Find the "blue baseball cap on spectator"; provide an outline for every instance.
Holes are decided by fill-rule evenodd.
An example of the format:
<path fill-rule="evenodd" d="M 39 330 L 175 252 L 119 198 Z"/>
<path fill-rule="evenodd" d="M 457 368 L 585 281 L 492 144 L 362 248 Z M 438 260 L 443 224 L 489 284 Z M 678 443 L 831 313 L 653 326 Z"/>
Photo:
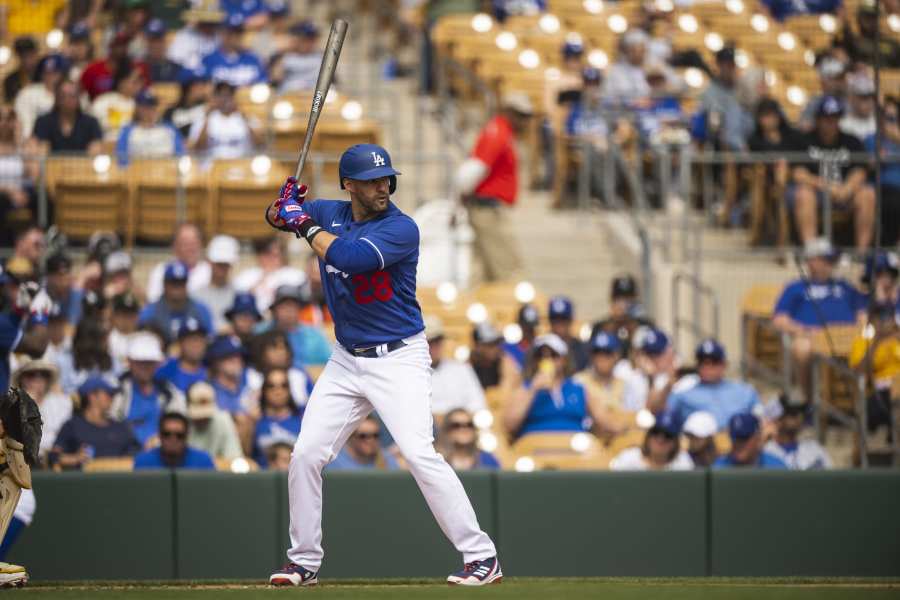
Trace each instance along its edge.
<path fill-rule="evenodd" d="M 844 113 L 844 106 L 840 99 L 834 96 L 824 96 L 820 101 L 816 110 L 816 117 L 841 117 Z"/>
<path fill-rule="evenodd" d="M 212 341 L 207 350 L 205 358 L 208 363 L 236 355 L 241 355 L 244 351 L 240 340 L 237 336 L 231 335 L 219 335 Z"/>
<path fill-rule="evenodd" d="M 673 411 L 665 411 L 657 416 L 653 426 L 647 431 L 650 433 L 661 431 L 673 437 L 677 437 L 680 433 L 681 429 L 681 423 Z"/>
<path fill-rule="evenodd" d="M 72 25 L 69 30 L 69 41 L 77 41 L 89 39 L 90 35 L 90 28 L 82 20 Z"/>
<path fill-rule="evenodd" d="M 536 307 L 531 304 L 524 304 L 519 311 L 517 321 L 521 327 L 529 327 L 534 328 L 540 323 L 540 316 Z"/>
<path fill-rule="evenodd" d="M 186 282 L 188 278 L 188 267 L 182 262 L 178 261 L 174 261 L 167 264 L 164 271 L 164 281 L 169 282 Z"/>
<path fill-rule="evenodd" d="M 181 85 L 195 83 L 193 82 L 209 81 L 210 77 L 206 69 L 201 66 L 193 69 L 183 68 L 178 72 L 178 80 Z"/>
<path fill-rule="evenodd" d="M 66 72 L 68 69 L 68 61 L 60 54 L 51 54 L 42 58 L 37 67 L 38 78 L 42 77 L 47 72 Z"/>
<path fill-rule="evenodd" d="M 167 29 L 164 21 L 159 18 L 153 18 L 146 24 L 144 31 L 147 36 L 157 38 L 165 36 Z"/>
<path fill-rule="evenodd" d="M 582 55 L 584 51 L 584 46 L 580 41 L 568 40 L 562 45 L 562 55 L 566 58 L 578 57 Z"/>
<path fill-rule="evenodd" d="M 92 393 L 100 390 L 105 391 L 110 394 L 114 394 L 116 392 L 116 388 L 100 375 L 90 375 L 78 388 L 78 394 L 83 398 Z"/>
<path fill-rule="evenodd" d="M 663 353 L 669 346 L 669 339 L 667 335 L 659 329 L 651 328 L 646 328 L 638 338 L 636 346 L 641 351 L 649 355 L 658 355 Z"/>
<path fill-rule="evenodd" d="M 754 415 L 750 413 L 739 413 L 732 416 L 729 421 L 728 427 L 730 436 L 733 441 L 738 440 L 745 440 L 751 438 L 759 431 L 760 425 L 759 419 Z"/>
<path fill-rule="evenodd" d="M 235 315 L 242 314 L 249 314 L 255 317 L 257 321 L 261 320 L 262 316 L 257 308 L 255 298 L 250 292 L 238 292 L 234 297 L 232 305 L 224 314 L 227 320 L 232 320 Z"/>
<path fill-rule="evenodd" d="M 160 103 L 158 97 L 153 94 L 148 88 L 143 89 L 136 95 L 135 100 L 136 105 L 141 106 L 156 106 Z"/>
<path fill-rule="evenodd" d="M 891 252 L 879 252 L 875 257 L 872 266 L 872 271 L 875 276 L 882 273 L 889 273 L 896 277 L 900 274 L 900 261 L 895 253 Z"/>
<path fill-rule="evenodd" d="M 245 24 L 245 20 L 244 16 L 239 13 L 235 13 L 228 16 L 225 22 L 225 25 L 227 29 L 235 31 L 243 31 Z"/>
<path fill-rule="evenodd" d="M 552 298 L 551 297 L 548 308 L 548 316 L 551 321 L 556 320 L 572 320 L 574 313 L 574 307 L 572 302 L 568 297 L 562 296 L 556 296 Z"/>
<path fill-rule="evenodd" d="M 595 353 L 618 353 L 621 349 L 621 342 L 617 336 L 601 331 L 596 334 L 591 340 L 591 351 Z"/>
<path fill-rule="evenodd" d="M 309 38 L 317 37 L 319 34 L 319 29 L 315 24 L 308 20 L 304 20 L 293 25 L 290 30 L 290 33 L 299 36 Z"/>
<path fill-rule="evenodd" d="M 695 350 L 695 358 L 698 363 L 707 360 L 718 362 L 724 362 L 726 358 L 726 352 L 724 347 L 716 340 L 711 337 L 700 342 Z"/>
<path fill-rule="evenodd" d="M 273 17 L 282 17 L 287 16 L 290 12 L 290 5 L 284 0 L 269 0 L 267 4 L 269 15 Z"/>
<path fill-rule="evenodd" d="M 592 67 L 585 67 L 582 72 L 583 83 L 588 84 L 599 84 L 602 78 L 602 75 L 599 69 Z"/>
<path fill-rule="evenodd" d="M 206 327 L 197 319 L 193 317 L 187 317 L 181 324 L 178 331 L 178 338 L 180 339 L 188 335 L 199 334 L 205 336 L 208 334 Z"/>

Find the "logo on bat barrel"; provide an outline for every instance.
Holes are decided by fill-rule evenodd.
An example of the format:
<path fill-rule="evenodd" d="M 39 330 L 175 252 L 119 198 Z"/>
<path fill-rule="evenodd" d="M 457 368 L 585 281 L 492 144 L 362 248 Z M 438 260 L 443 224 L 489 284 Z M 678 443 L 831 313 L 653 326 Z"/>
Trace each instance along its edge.
<path fill-rule="evenodd" d="M 312 108 L 312 112 L 318 112 L 321 104 L 322 96 L 321 91 L 316 91 Z"/>

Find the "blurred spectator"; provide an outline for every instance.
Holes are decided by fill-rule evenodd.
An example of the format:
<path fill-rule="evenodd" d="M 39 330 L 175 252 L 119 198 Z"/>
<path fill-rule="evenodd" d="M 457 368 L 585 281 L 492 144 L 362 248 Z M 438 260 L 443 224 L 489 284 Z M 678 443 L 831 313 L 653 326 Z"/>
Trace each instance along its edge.
<path fill-rule="evenodd" d="M 476 469 L 499 469 L 500 465 L 498 460 L 491 454 L 478 448 L 478 434 L 471 414 L 463 408 L 455 408 L 446 413 L 445 417 L 441 424 L 437 440 L 435 445 L 446 461 L 457 471 L 462 471 Z"/>
<path fill-rule="evenodd" d="M 517 170 L 518 161 L 515 145 L 517 137 L 524 134 L 534 110 L 529 96 L 523 92 L 511 91 L 504 95 L 501 102 L 501 111 L 486 123 L 479 133 L 471 156 L 464 161 L 456 171 L 455 182 L 467 208 L 470 223 L 475 233 L 475 249 L 482 262 L 484 280 L 491 281 L 514 279 L 522 267 L 521 258 L 512 234 L 508 211 L 515 205 L 518 192 Z"/>
<path fill-rule="evenodd" d="M 688 453 L 680 448 L 680 435 L 679 426 L 680 420 L 673 413 L 665 412 L 657 416 L 654 424 L 647 432 L 642 446 L 623 449 L 610 463 L 610 469 L 614 471 L 645 471 L 649 470 L 682 471 L 692 470 L 695 466 Z"/>
<path fill-rule="evenodd" d="M 124 364 L 127 359 L 128 347 L 128 339 L 130 335 L 137 331 L 140 306 L 140 302 L 134 294 L 129 292 L 114 295 L 111 301 L 112 306 L 111 317 L 111 330 L 108 337 L 109 351 L 115 363 Z"/>
<path fill-rule="evenodd" d="M 66 254 L 58 253 L 48 257 L 45 263 L 45 270 L 46 274 L 45 285 L 47 293 L 53 301 L 61 306 L 62 311 L 66 316 L 69 323 L 76 326 L 81 316 L 81 305 L 83 294 L 81 290 L 75 288 L 72 270 L 72 261 Z"/>
<path fill-rule="evenodd" d="M 644 408 L 662 410 L 669 395 L 676 384 L 677 374 L 675 355 L 668 336 L 661 330 L 649 327 L 636 330 L 633 341 L 634 346 L 632 363 L 626 360 L 621 361 L 616 365 L 615 374 L 625 380 L 624 405 L 627 410 L 635 412 Z"/>
<path fill-rule="evenodd" d="M 224 13 L 218 10 L 216 0 L 203 0 L 182 13 L 182 17 L 187 25 L 175 33 L 168 48 L 168 58 L 188 70 L 194 70 L 201 67 L 203 57 L 215 51 L 217 44 L 217 34 L 220 26 L 225 17 Z"/>
<path fill-rule="evenodd" d="M 40 56 L 39 50 L 34 38 L 30 35 L 24 35 L 16 38 L 13 45 L 17 65 L 16 69 L 7 74 L 3 81 L 3 88 L 4 100 L 7 104 L 11 104 L 21 90 L 33 81 Z"/>
<path fill-rule="evenodd" d="M 289 0 L 267 0 L 268 12 L 269 17 L 268 22 L 255 36 L 252 43 L 254 50 L 263 62 L 269 66 L 270 79 L 275 82 L 272 69 L 274 60 L 279 55 L 289 50 L 296 38 L 293 29 Z"/>
<path fill-rule="evenodd" d="M 112 15 L 117 23 L 116 33 L 126 33 L 130 40 L 128 48 L 130 56 L 139 56 L 143 54 L 146 48 L 141 34 L 150 17 L 150 0 L 127 0 L 119 3 Z"/>
<path fill-rule="evenodd" d="M 707 139 L 714 139 L 724 150 L 741 151 L 747 150 L 747 140 L 753 128 L 753 118 L 740 103 L 736 93 L 737 69 L 735 62 L 735 48 L 726 46 L 716 53 L 717 76 L 711 81 L 700 97 L 700 110 L 705 116 L 706 121 Z"/>
<path fill-rule="evenodd" d="M 503 351 L 513 359 L 520 369 L 524 368 L 527 355 L 532 347 L 536 334 L 536 330 L 540 323 L 540 316 L 537 308 L 530 304 L 524 304 L 519 310 L 517 317 L 517 324 L 521 332 L 521 338 L 517 343 L 504 342 L 503 347 Z"/>
<path fill-rule="evenodd" d="M 72 81 L 80 81 L 81 77 L 88 65 L 93 62 L 93 47 L 90 36 L 91 30 L 89 26 L 83 22 L 79 22 L 70 27 L 67 43 L 63 53 L 68 64 L 67 78 Z"/>
<path fill-rule="evenodd" d="M 132 269 L 133 265 L 131 255 L 122 250 L 116 250 L 107 255 L 103 262 L 103 292 L 106 297 L 113 297 L 120 294 L 129 293 L 140 294 L 140 289 L 133 281 Z"/>
<path fill-rule="evenodd" d="M 13 374 L 10 387 L 20 387 L 33 398 L 39 408 L 42 422 L 42 432 L 39 450 L 41 459 L 45 460 L 63 424 L 71 418 L 73 409 L 72 402 L 69 397 L 54 390 L 58 377 L 57 367 L 53 363 L 40 359 L 32 359 L 22 364 Z"/>
<path fill-rule="evenodd" d="M 131 456 L 141 448 L 127 424 L 110 419 L 109 414 L 115 390 L 105 379 L 99 376 L 92 376 L 79 386 L 80 408 L 62 427 L 53 445 L 50 462 L 66 469 L 79 469 L 87 462 L 95 458 Z"/>
<path fill-rule="evenodd" d="M 132 159 L 166 158 L 181 156 L 184 152 L 184 143 L 181 135 L 175 127 L 169 123 L 160 120 L 158 110 L 159 99 L 150 90 L 146 89 L 139 92 L 135 98 L 135 112 L 133 121 L 121 128 L 116 146 L 116 153 L 120 166 L 126 166 Z"/>
<path fill-rule="evenodd" d="M 304 323 L 312 325 L 322 325 L 327 322 L 333 322 L 327 306 L 321 272 L 319 268 L 319 259 L 315 254 L 311 253 L 307 259 L 305 272 L 309 284 L 312 301 L 305 309 L 301 315 L 301 319 Z"/>
<path fill-rule="evenodd" d="M 225 316 L 231 328 L 233 334 L 239 337 L 244 344 L 248 343 L 253 334 L 253 331 L 257 324 L 262 320 L 262 316 L 256 308 L 255 300 L 252 294 L 245 292 L 236 293 L 231 307 L 225 312 Z"/>
<path fill-rule="evenodd" d="M 144 60 L 148 67 L 151 81 L 154 83 L 178 81 L 182 69 L 180 65 L 169 59 L 166 54 L 167 49 L 166 38 L 167 30 L 164 22 L 160 19 L 154 18 L 149 21 L 144 29 L 144 35 L 146 39 L 146 53 Z"/>
<path fill-rule="evenodd" d="M 182 324 L 189 318 L 194 318 L 201 324 L 206 331 L 212 331 L 212 321 L 209 311 L 206 306 L 192 299 L 188 294 L 187 288 L 188 276 L 188 268 L 183 262 L 175 261 L 166 266 L 164 274 L 163 296 L 155 302 L 146 305 L 142 310 L 139 317 L 139 325 L 153 327 L 163 335 L 166 343 L 170 343 L 175 339 Z"/>
<path fill-rule="evenodd" d="M 257 307 L 267 307 L 272 304 L 277 288 L 283 285 L 306 285 L 308 278 L 305 272 L 288 264 L 286 250 L 283 237 L 272 237 L 254 241 L 254 250 L 256 261 L 256 266 L 242 270 L 233 281 L 234 285 L 237 290 L 250 292 L 254 295 Z"/>
<path fill-rule="evenodd" d="M 128 370 L 120 379 L 120 393 L 116 395 L 111 411 L 113 418 L 130 424 L 137 440 L 146 448 L 155 444 L 158 424 L 161 415 L 170 411 L 185 411 L 184 395 L 171 382 L 155 377 L 157 371 L 165 359 L 159 339 L 155 334 L 148 332 L 139 332 L 131 335 L 128 347 Z"/>
<path fill-rule="evenodd" d="M 556 296 L 550 299 L 548 306 L 548 318 L 550 325 L 550 331 L 564 341 L 568 348 L 568 359 L 571 365 L 570 372 L 579 371 L 587 367 L 589 362 L 589 351 L 587 345 L 572 334 L 572 329 L 574 317 L 574 306 L 570 298 L 563 296 Z"/>
<path fill-rule="evenodd" d="M 547 0 L 491 0 L 491 4 L 495 18 L 501 22 L 510 16 L 533 16 L 541 13 L 547 10 Z"/>
<path fill-rule="evenodd" d="M 900 68 L 900 42 L 893 36 L 883 34 L 877 37 L 876 32 L 878 27 L 876 5 L 876 0 L 862 0 L 858 5 L 856 14 L 857 34 L 853 31 L 849 19 L 845 19 L 843 29 L 833 41 L 833 46 L 843 49 L 852 61 L 874 66 L 876 53 L 881 55 L 881 68 Z M 878 48 L 874 42 L 879 38 Z"/>
<path fill-rule="evenodd" d="M 191 446 L 207 452 L 215 458 L 221 458 L 230 460 L 243 456 L 239 438 L 234 422 L 229 414 L 216 405 L 215 392 L 212 386 L 203 380 L 192 385 L 187 391 L 187 414 L 190 424 L 188 442 Z"/>
<path fill-rule="evenodd" d="M 588 367 L 574 375 L 573 380 L 585 387 L 589 405 L 593 407 L 596 432 L 601 435 L 612 436 L 623 433 L 633 420 L 633 411 L 626 409 L 624 401 L 626 384 L 625 380 L 615 374 L 615 367 L 621 356 L 621 343 L 615 335 L 600 331 L 590 339 L 591 361 Z"/>
<path fill-rule="evenodd" d="M 59 304 L 54 303 L 48 313 L 47 332 L 48 341 L 46 350 L 41 358 L 55 365 L 59 364 L 59 358 L 61 354 L 70 351 L 72 341 L 71 336 L 69 331 L 71 327 L 62 308 Z"/>
<path fill-rule="evenodd" d="M 650 89 L 648 97 L 637 104 L 635 113 L 638 129 L 643 143 L 650 146 L 669 145 L 683 145 L 691 140 L 685 124 L 686 118 L 676 93 L 672 90 L 668 80 L 668 68 L 661 62 L 648 62 L 645 68 L 645 76 Z"/>
<path fill-rule="evenodd" d="M 273 328 L 287 335 L 294 359 L 293 367 L 302 368 L 307 365 L 322 365 L 326 363 L 331 354 L 331 347 L 320 329 L 302 324 L 300 320 L 300 312 L 303 306 L 309 303 L 311 299 L 308 286 L 284 285 L 277 289 L 274 300 L 270 308 L 272 315 L 272 322 L 265 327 Z"/>
<path fill-rule="evenodd" d="M 265 373 L 273 369 L 285 370 L 287 373 L 291 396 L 299 408 L 305 407 L 313 388 L 312 380 L 305 370 L 294 367 L 293 353 L 285 333 L 272 329 L 254 336 L 249 341 L 251 366 L 247 371 L 247 389 L 258 396 L 262 391 Z"/>
<path fill-rule="evenodd" d="M 430 316 L 425 319 L 425 331 L 431 358 L 431 366 L 433 371 L 431 405 L 432 412 L 435 416 L 442 417 L 457 409 L 463 409 L 472 413 L 486 408 L 484 392 L 474 371 L 470 365 L 445 356 L 445 336 L 442 322 L 436 317 Z"/>
<path fill-rule="evenodd" d="M 588 403 L 584 387 L 571 378 L 568 369 L 568 346 L 558 335 L 551 333 L 536 338 L 532 360 L 525 372 L 527 383 L 525 389 L 517 391 L 508 401 L 504 409 L 503 427 L 511 438 L 538 432 L 584 431 L 587 418 L 593 416 L 593 408 Z"/>
<path fill-rule="evenodd" d="M 884 133 L 881 143 L 881 191 L 882 197 L 880 218 L 882 230 L 881 243 L 885 246 L 895 246 L 900 239 L 900 160 L 895 159 L 900 155 L 900 126 L 898 126 L 898 115 L 900 115 L 900 98 L 895 98 L 884 107 L 882 114 L 882 128 Z M 874 155 L 876 146 L 874 133 L 864 140 L 865 149 Z M 885 160 L 889 155 L 896 158 L 889 163 Z"/>
<path fill-rule="evenodd" d="M 177 357 L 169 358 L 156 373 L 156 378 L 168 382 L 184 394 L 195 382 L 208 380 L 204 363 L 207 347 L 207 337 L 209 333 L 197 319 L 189 317 L 183 321 L 179 329 L 177 339 L 179 352 Z"/>
<path fill-rule="evenodd" d="M 604 105 L 604 97 L 601 89 L 602 75 L 600 71 L 592 67 L 588 67 L 583 70 L 583 87 L 580 98 L 571 104 L 571 109 L 566 118 L 563 130 L 569 136 L 578 138 L 587 143 L 587 154 L 581 158 L 590 162 L 590 194 L 595 197 L 604 197 L 603 183 L 605 174 L 604 163 L 605 152 L 609 149 L 610 129 L 607 109 Z M 614 122 L 612 129 L 617 132 L 613 137 L 616 144 L 621 144 L 624 140 Z"/>
<path fill-rule="evenodd" d="M 213 88 L 211 107 L 202 120 L 193 123 L 189 136 L 189 141 L 193 149 L 206 152 L 210 159 L 233 159 L 250 155 L 255 147 L 262 142 L 262 135 L 258 118 L 245 116 L 238 108 L 235 99 L 235 87 L 224 81 L 219 81 Z"/>
<path fill-rule="evenodd" d="M 795 139 L 798 133 L 792 129 L 779 104 L 776 100 L 769 98 L 764 98 L 756 104 L 754 122 L 754 130 L 748 141 L 748 147 L 751 152 L 782 154 L 790 151 L 795 144 Z M 767 169 L 767 188 L 771 185 L 777 186 L 774 195 L 782 194 L 788 182 L 789 170 L 787 161 L 782 159 L 775 162 L 771 170 Z"/>
<path fill-rule="evenodd" d="M 202 450 L 189 446 L 187 442 L 189 424 L 187 419 L 182 413 L 170 412 L 161 416 L 158 423 L 160 445 L 150 450 L 144 451 L 134 457 L 134 470 L 174 468 L 182 469 L 215 470 L 215 465 L 211 456 Z"/>
<path fill-rule="evenodd" d="M 729 433 L 732 443 L 731 453 L 719 457 L 712 466 L 716 468 L 745 467 L 755 467 L 763 469 L 786 469 L 787 467 L 781 459 L 763 450 L 763 440 L 759 420 L 755 415 L 748 413 L 732 415 L 728 424 Z"/>
<path fill-rule="evenodd" d="M 73 152 L 96 154 L 100 151 L 103 132 L 97 119 L 91 115 L 82 111 L 80 106 L 78 85 L 72 82 L 64 80 L 57 85 L 54 107 L 50 112 L 38 118 L 34 127 L 33 137 L 41 153 Z"/>
<path fill-rule="evenodd" d="M 828 469 L 832 467 L 831 459 L 822 445 L 814 439 L 808 438 L 800 439 L 800 434 L 804 425 L 806 408 L 802 402 L 795 402 L 790 395 L 782 393 L 779 398 L 780 414 L 775 421 L 776 427 L 774 438 L 770 440 L 764 445 L 763 450 L 769 454 L 778 458 L 787 465 L 790 470 Z"/>
<path fill-rule="evenodd" d="M 95 98 L 91 106 L 92 113 L 99 121 L 104 132 L 104 139 L 111 141 L 116 140 L 120 129 L 132 120 L 135 112 L 135 99 L 148 82 L 140 71 L 127 61 L 120 64 L 113 74 L 113 89 L 102 93 Z"/>
<path fill-rule="evenodd" d="M 277 83 L 279 94 L 290 92 L 314 90 L 322 58 L 322 54 L 318 47 L 319 31 L 315 24 L 310 21 L 301 21 L 291 27 L 291 44 L 288 50 L 274 58 L 270 69 L 273 82 Z"/>
<path fill-rule="evenodd" d="M 628 30 L 621 38 L 619 44 L 620 51 L 618 60 L 607 70 L 602 94 L 614 104 L 628 104 L 647 97 L 650 91 L 643 68 L 645 59 L 648 36 L 643 30 L 634 28 Z"/>
<path fill-rule="evenodd" d="M 53 29 L 60 27 L 65 23 L 67 10 L 67 0 L 42 0 L 38 1 L 28 0 L 6 0 L 0 7 L 0 18 L 3 22 L 3 30 L 6 36 L 28 35 L 43 36 Z"/>
<path fill-rule="evenodd" d="M 706 411 L 695 411 L 684 422 L 683 429 L 687 442 L 687 451 L 694 464 L 695 468 L 704 468 L 712 466 L 718 457 L 718 450 L 716 446 L 715 436 L 719 428 L 715 415 Z"/>
<path fill-rule="evenodd" d="M 799 128 L 803 131 L 809 131 L 813 129 L 819 106 L 824 98 L 830 96 L 838 98 L 842 103 L 846 96 L 846 66 L 839 60 L 830 56 L 826 56 L 819 61 L 817 68 L 821 93 L 810 98 L 803 110 L 799 122 Z"/>
<path fill-rule="evenodd" d="M 873 430 L 882 425 L 887 425 L 890 429 L 892 422 L 892 386 L 900 374 L 900 325 L 897 320 L 896 305 L 892 302 L 875 302 L 870 305 L 868 313 L 868 324 L 853 341 L 848 361 L 849 365 L 864 376 L 871 391 L 868 399 L 866 412 L 868 429 Z"/>
<path fill-rule="evenodd" d="M 208 307 L 212 315 L 214 331 L 221 331 L 226 325 L 225 313 L 233 304 L 236 291 L 231 281 L 232 269 L 239 262 L 240 246 L 237 240 L 230 236 L 221 234 L 212 238 L 207 247 L 207 258 L 210 265 L 210 283 L 193 293 L 194 298 Z"/>
<path fill-rule="evenodd" d="M 252 447 L 254 420 L 248 413 L 248 408 L 243 400 L 247 390 L 247 376 L 243 356 L 244 350 L 237 336 L 219 335 L 211 342 L 207 350 L 206 360 L 210 375 L 210 381 L 216 393 L 216 404 L 223 410 L 229 412 L 234 420 L 245 453 L 249 454 Z"/>
<path fill-rule="evenodd" d="M 16 237 L 13 249 L 13 254 L 6 261 L 7 272 L 16 273 L 15 263 L 20 263 L 25 270 L 21 275 L 27 274 L 27 279 L 34 279 L 39 270 L 42 257 L 47 247 L 44 231 L 35 225 L 31 225 L 20 232 Z"/>
<path fill-rule="evenodd" d="M 814 130 L 807 135 L 798 137 L 793 152 L 809 154 L 811 161 L 794 165 L 786 199 L 794 214 L 801 241 L 805 243 L 815 239 L 818 231 L 818 214 L 827 199 L 835 209 L 852 213 L 855 232 L 855 241 L 857 249 L 864 251 L 869 247 L 873 232 L 875 200 L 874 189 L 866 182 L 867 174 L 865 163 L 858 158 L 848 157 L 848 154 L 863 154 L 865 150 L 861 142 L 856 138 L 839 131 L 839 120 L 844 113 L 842 104 L 837 98 L 825 97 L 819 105 L 816 115 Z"/>
<path fill-rule="evenodd" d="M 172 245 L 172 253 L 174 260 L 183 263 L 189 271 L 188 280 L 188 293 L 193 294 L 208 285 L 211 277 L 211 265 L 203 258 L 203 238 L 200 228 L 192 223 L 181 223 L 175 230 Z M 147 284 L 147 300 L 151 302 L 158 300 L 162 296 L 165 270 L 171 262 L 167 260 L 156 264 L 150 274 Z"/>
<path fill-rule="evenodd" d="M 860 281 L 867 288 L 869 305 L 880 304 L 897 305 L 900 309 L 900 290 L 897 285 L 900 274 L 900 259 L 895 252 L 880 251 L 867 258 L 864 273 Z"/>
<path fill-rule="evenodd" d="M 268 448 L 266 455 L 266 461 L 268 470 L 273 471 L 287 472 L 289 469 L 290 461 L 293 450 L 293 445 L 285 442 L 276 442 Z"/>
<path fill-rule="evenodd" d="M 668 399 L 661 399 L 666 405 L 656 404 L 648 406 L 654 413 L 666 406 L 678 419 L 681 424 L 694 412 L 701 411 L 712 413 L 716 418 L 719 429 L 724 429 L 733 415 L 745 413 L 761 413 L 762 408 L 756 390 L 749 384 L 739 381 L 724 379 L 728 366 L 724 347 L 717 340 L 711 338 L 701 341 L 695 351 L 695 357 L 697 365 L 698 383 L 683 390 L 673 392 Z"/>
<path fill-rule="evenodd" d="M 651 322 L 644 316 L 645 311 L 641 304 L 637 281 L 631 274 L 622 274 L 616 276 L 611 283 L 610 292 L 609 313 L 606 318 L 594 324 L 592 331 L 592 339 L 598 332 L 602 331 L 616 335 L 622 344 L 623 354 L 627 356 L 630 352 L 633 334 L 640 326 L 650 326 Z"/>
<path fill-rule="evenodd" d="M 833 14 L 843 9 L 842 4 L 842 0 L 804 0 L 800 2 L 795 2 L 791 0 L 761 0 L 760 5 L 771 17 L 777 21 L 782 22 L 793 16 L 827 13 Z"/>
<path fill-rule="evenodd" d="M 147 82 L 149 75 L 146 67 L 143 63 L 131 60 L 128 56 L 128 46 L 131 37 L 125 32 L 119 32 L 114 36 L 109 45 L 107 56 L 99 59 L 89 65 L 82 74 L 80 81 L 82 89 L 88 94 L 91 101 L 95 101 L 102 94 L 114 91 L 116 87 L 116 78 L 121 78 L 135 71 L 140 75 L 142 81 Z"/>
<path fill-rule="evenodd" d="M 219 4 L 221 8 L 226 14 L 229 19 L 237 16 L 241 17 L 242 21 L 248 29 L 258 29 L 267 23 L 269 10 L 264 0 L 219 0 Z"/>
<path fill-rule="evenodd" d="M 301 424 L 301 412 L 298 408 L 297 402 L 291 397 L 290 387 L 287 371 L 283 369 L 271 369 L 265 373 L 260 398 L 260 409 L 261 415 L 256 424 L 253 446 L 253 457 L 260 466 L 266 466 L 266 454 L 270 446 L 279 442 L 294 443 L 299 435 Z"/>
<path fill-rule="evenodd" d="M 543 154 L 546 186 L 551 186 L 556 176 L 563 176 L 566 174 L 556 174 L 557 148 L 560 134 L 564 131 L 571 135 L 567 126 L 567 116 L 574 105 L 578 104 L 585 83 L 583 79 L 584 65 L 584 46 L 579 39 L 567 39 L 561 47 L 562 64 L 557 78 L 547 80 L 544 87 L 543 108 L 545 119 L 541 125 L 542 142 L 544 146 Z"/>
<path fill-rule="evenodd" d="M 875 88 L 874 81 L 866 74 L 854 74 L 849 77 L 848 84 L 847 111 L 840 120 L 839 125 L 841 132 L 855 137 L 862 142 L 869 136 L 875 134 L 876 128 L 876 109 Z"/>
<path fill-rule="evenodd" d="M 37 118 L 49 112 L 53 109 L 55 98 L 55 92 L 60 81 L 64 79 L 68 66 L 61 54 L 52 54 L 42 58 L 36 69 L 35 82 L 29 84 L 22 88 L 15 98 L 14 106 L 23 138 L 32 134 Z"/>
<path fill-rule="evenodd" d="M 470 355 L 470 363 L 483 389 L 487 390 L 496 386 L 505 387 L 510 380 L 513 372 L 518 371 L 515 361 L 504 353 L 502 348 L 503 336 L 490 322 L 482 322 L 473 328 L 473 340 L 474 346 Z"/>
<path fill-rule="evenodd" d="M 202 61 L 203 68 L 214 83 L 225 82 L 236 88 L 243 87 L 258 83 L 265 83 L 267 79 L 266 72 L 258 57 L 252 52 L 243 47 L 242 41 L 244 33 L 244 18 L 239 15 L 229 15 L 226 20 L 224 29 L 220 37 L 220 45 L 215 51 L 205 56 Z"/>
<path fill-rule="evenodd" d="M 108 381 L 117 381 L 117 366 L 109 352 L 108 343 L 108 331 L 100 319 L 84 317 L 78 324 L 75 330 L 71 348 L 58 356 L 58 364 L 60 371 L 60 383 L 63 393 L 70 394 L 75 392 L 78 387 L 91 376 L 97 375 Z"/>
<path fill-rule="evenodd" d="M 325 470 L 354 470 L 365 469 L 394 470 L 399 468 L 397 461 L 390 453 L 383 451 L 380 445 L 380 426 L 378 421 L 374 416 L 370 415 L 364 418 L 345 446 L 338 454 L 334 461 L 327 466 Z"/>
<path fill-rule="evenodd" d="M 194 124 L 202 121 L 205 117 L 207 107 L 206 103 L 209 96 L 209 80 L 203 73 L 197 73 L 183 70 L 180 79 L 180 94 L 176 103 L 164 112 L 163 119 L 173 124 L 181 134 L 183 138 L 187 139 Z"/>

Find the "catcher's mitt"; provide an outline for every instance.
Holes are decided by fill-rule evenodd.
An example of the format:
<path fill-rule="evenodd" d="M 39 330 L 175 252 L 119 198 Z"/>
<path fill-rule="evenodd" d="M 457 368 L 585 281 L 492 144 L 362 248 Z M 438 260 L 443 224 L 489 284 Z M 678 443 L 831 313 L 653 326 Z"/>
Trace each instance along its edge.
<path fill-rule="evenodd" d="M 0 397 L 0 420 L 3 424 L 7 436 L 15 440 L 24 446 L 23 454 L 28 465 L 33 466 L 37 464 L 42 431 L 42 422 L 38 405 L 22 388 L 11 388 L 8 392 Z"/>

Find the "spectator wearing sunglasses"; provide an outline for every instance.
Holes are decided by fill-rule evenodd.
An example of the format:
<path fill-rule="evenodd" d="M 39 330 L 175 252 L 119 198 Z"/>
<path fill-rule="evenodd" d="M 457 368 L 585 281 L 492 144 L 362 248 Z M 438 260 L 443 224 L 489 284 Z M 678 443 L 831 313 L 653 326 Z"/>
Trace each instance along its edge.
<path fill-rule="evenodd" d="M 436 446 L 438 450 L 452 467 L 459 471 L 477 469 L 500 469 L 500 464 L 493 455 L 478 448 L 477 443 L 478 437 L 472 415 L 464 409 L 458 408 L 452 410 L 446 414 L 440 429 Z"/>
<path fill-rule="evenodd" d="M 394 470 L 399 468 L 397 461 L 391 454 L 383 451 L 380 444 L 380 426 L 378 420 L 370 414 L 362 421 L 345 446 L 331 464 L 326 469 L 331 470 L 359 470 L 363 469 Z"/>
<path fill-rule="evenodd" d="M 134 469 L 182 469 L 215 470 L 215 464 L 209 454 L 204 451 L 191 447 L 187 444 L 188 428 L 188 418 L 181 413 L 168 412 L 161 417 L 159 423 L 159 432 L 160 446 L 137 455 L 134 460 Z"/>
<path fill-rule="evenodd" d="M 693 462 L 688 453 L 680 449 L 680 427 L 676 415 L 670 412 L 663 412 L 656 419 L 655 423 L 647 432 L 642 446 L 623 449 L 611 462 L 610 466 L 611 470 L 620 471 L 681 471 L 692 470 L 694 466 Z"/>
<path fill-rule="evenodd" d="M 299 435 L 301 424 L 301 412 L 291 394 L 290 384 L 287 370 L 282 368 L 275 368 L 270 370 L 265 374 L 260 395 L 260 405 L 261 417 L 256 425 L 253 446 L 253 457 L 262 468 L 266 466 L 268 449 L 275 444 L 281 442 L 294 443 Z"/>

